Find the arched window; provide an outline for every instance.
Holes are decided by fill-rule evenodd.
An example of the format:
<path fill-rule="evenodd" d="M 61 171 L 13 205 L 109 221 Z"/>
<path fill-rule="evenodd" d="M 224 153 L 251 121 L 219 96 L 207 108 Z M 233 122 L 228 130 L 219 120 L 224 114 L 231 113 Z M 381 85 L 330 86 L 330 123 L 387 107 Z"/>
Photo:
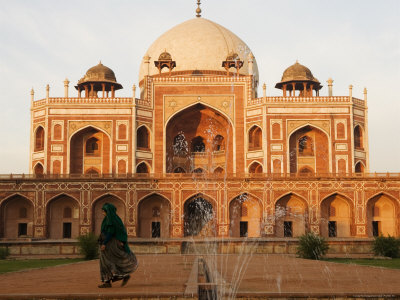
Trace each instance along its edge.
<path fill-rule="evenodd" d="M 345 139 L 345 125 L 342 123 L 338 123 L 336 127 L 337 139 Z"/>
<path fill-rule="evenodd" d="M 118 127 L 118 139 L 121 140 L 125 140 L 127 135 L 126 133 L 127 133 L 126 125 L 124 124 L 120 124 Z"/>
<path fill-rule="evenodd" d="M 249 151 L 256 150 L 258 150 L 262 148 L 262 133 L 261 128 L 257 126 L 253 126 L 249 131 Z"/>
<path fill-rule="evenodd" d="M 121 174 L 126 174 L 126 161 L 122 159 L 118 161 L 118 173 Z"/>
<path fill-rule="evenodd" d="M 191 145 L 192 143 L 192 152 L 205 152 L 205 145 L 203 137 L 199 136 L 198 136 L 193 139 Z"/>
<path fill-rule="evenodd" d="M 136 173 L 149 173 L 149 169 L 146 163 L 143 162 L 139 164 L 136 169 Z"/>
<path fill-rule="evenodd" d="M 44 149 L 44 131 L 43 127 L 39 126 L 36 130 L 35 135 L 35 144 L 34 151 L 43 151 Z"/>
<path fill-rule="evenodd" d="M 258 163 L 258 162 L 254 162 L 250 165 L 249 169 L 249 173 L 261 173 L 263 172 L 263 168 L 262 168 L 261 164 Z"/>
<path fill-rule="evenodd" d="M 23 219 L 26 218 L 27 218 L 27 208 L 25 207 L 20 207 L 19 212 L 19 218 Z"/>
<path fill-rule="evenodd" d="M 61 140 L 62 138 L 62 126 L 59 124 L 55 124 L 53 128 L 53 136 L 54 140 Z"/>
<path fill-rule="evenodd" d="M 174 173 L 186 173 L 184 169 L 180 167 L 178 167 L 174 169 Z"/>
<path fill-rule="evenodd" d="M 34 174 L 39 175 L 40 175 L 44 174 L 44 170 L 42 164 L 38 163 L 34 168 Z"/>
<path fill-rule="evenodd" d="M 92 167 L 88 169 L 87 169 L 85 173 L 86 174 L 91 174 L 96 175 L 100 173 L 98 170 Z"/>
<path fill-rule="evenodd" d="M 99 154 L 99 140 L 93 136 L 86 141 L 86 145 L 85 150 L 86 148 L 86 154 L 91 155 L 95 155 Z"/>
<path fill-rule="evenodd" d="M 213 151 L 221 151 L 225 150 L 225 144 L 224 137 L 220 135 L 216 135 L 213 141 Z"/>
<path fill-rule="evenodd" d="M 58 160 L 54 160 L 53 163 L 53 174 L 61 174 L 61 162 Z"/>
<path fill-rule="evenodd" d="M 64 206 L 63 214 L 63 218 L 72 218 L 72 211 L 71 207 L 67 207 L 69 206 L 65 207 Z"/>
<path fill-rule="evenodd" d="M 299 172 L 301 176 L 310 176 L 314 173 L 313 169 L 312 169 L 309 167 L 304 167 L 302 168 L 301 168 Z"/>
<path fill-rule="evenodd" d="M 149 133 L 148 129 L 144 126 L 141 126 L 137 131 L 137 148 L 140 149 L 147 150 L 150 148 Z"/>
<path fill-rule="evenodd" d="M 272 126 L 272 139 L 281 139 L 281 128 L 280 123 L 273 123 Z"/>
<path fill-rule="evenodd" d="M 313 143 L 312 138 L 308 136 L 302 136 L 298 141 L 299 156 L 314 156 Z"/>
<path fill-rule="evenodd" d="M 214 170 L 214 174 L 223 174 L 224 173 L 224 169 L 222 167 L 218 167 Z"/>
<path fill-rule="evenodd" d="M 193 173 L 201 174 L 206 172 L 201 168 L 195 168 L 197 169 L 193 170 Z"/>
<path fill-rule="evenodd" d="M 358 173 L 364 173 L 364 166 L 360 161 L 356 163 L 355 168 L 355 172 Z"/>
<path fill-rule="evenodd" d="M 358 124 L 354 129 L 354 145 L 356 149 L 364 150 L 363 149 L 363 135 L 361 127 Z"/>

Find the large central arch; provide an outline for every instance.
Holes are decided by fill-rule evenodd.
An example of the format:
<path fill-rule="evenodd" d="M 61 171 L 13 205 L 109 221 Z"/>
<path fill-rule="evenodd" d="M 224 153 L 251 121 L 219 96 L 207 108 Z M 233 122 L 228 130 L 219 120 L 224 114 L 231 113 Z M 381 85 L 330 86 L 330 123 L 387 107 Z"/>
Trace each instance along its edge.
<path fill-rule="evenodd" d="M 332 170 L 330 142 L 329 135 L 323 130 L 309 124 L 298 128 L 289 135 L 288 140 L 289 149 L 288 154 L 288 172 L 293 173 L 307 174 L 314 173 L 330 173 Z"/>
<path fill-rule="evenodd" d="M 167 173 L 171 173 L 178 169 L 190 173 L 199 168 L 209 172 L 220 166 L 228 172 L 233 172 L 233 166 L 225 162 L 233 160 L 233 128 L 231 123 L 225 115 L 215 109 L 201 103 L 197 103 L 180 111 L 170 118 L 166 125 L 165 136 L 165 160 L 165 168 Z"/>
<path fill-rule="evenodd" d="M 70 139 L 69 148 L 69 172 L 73 174 L 98 173 L 111 173 L 111 139 L 105 132 L 92 126 L 88 126 L 73 134 Z"/>

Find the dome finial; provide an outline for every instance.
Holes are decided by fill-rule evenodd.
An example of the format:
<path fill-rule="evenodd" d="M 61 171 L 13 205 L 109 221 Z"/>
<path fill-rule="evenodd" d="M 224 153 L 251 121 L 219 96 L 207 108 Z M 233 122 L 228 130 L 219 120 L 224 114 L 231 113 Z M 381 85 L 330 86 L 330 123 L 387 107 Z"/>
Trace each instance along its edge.
<path fill-rule="evenodd" d="M 201 11 L 202 13 L 200 6 L 201 3 L 200 0 L 197 0 L 197 4 L 198 6 L 196 10 L 196 17 L 201 17 Z"/>

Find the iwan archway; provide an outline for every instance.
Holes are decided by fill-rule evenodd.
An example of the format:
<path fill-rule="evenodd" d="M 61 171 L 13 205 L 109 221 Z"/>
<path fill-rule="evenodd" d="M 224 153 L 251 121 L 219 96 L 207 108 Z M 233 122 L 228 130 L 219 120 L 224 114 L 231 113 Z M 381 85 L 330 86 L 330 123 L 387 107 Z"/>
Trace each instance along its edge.
<path fill-rule="evenodd" d="M 175 114 L 167 123 L 165 133 L 165 168 L 167 173 L 172 173 L 178 168 L 190 173 L 199 168 L 208 173 L 212 172 L 215 168 L 220 167 L 229 173 L 233 172 L 233 164 L 227 162 L 233 160 L 233 127 L 227 117 L 222 113 L 211 107 L 198 103 L 187 108 Z"/>

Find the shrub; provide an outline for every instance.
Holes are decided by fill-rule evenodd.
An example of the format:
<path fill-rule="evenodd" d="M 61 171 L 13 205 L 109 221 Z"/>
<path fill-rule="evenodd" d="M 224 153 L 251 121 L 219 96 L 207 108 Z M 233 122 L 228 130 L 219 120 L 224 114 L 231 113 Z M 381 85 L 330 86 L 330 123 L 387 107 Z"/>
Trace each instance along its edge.
<path fill-rule="evenodd" d="M 0 259 L 6 259 L 10 254 L 8 247 L 0 247 Z"/>
<path fill-rule="evenodd" d="M 373 244 L 372 249 L 375 255 L 388 257 L 395 258 L 400 256 L 400 240 L 397 239 L 389 235 L 390 236 L 384 237 L 386 236 L 380 236 L 376 237 Z"/>
<path fill-rule="evenodd" d="M 303 235 L 299 237 L 299 244 L 297 250 L 297 254 L 302 258 L 319 260 L 324 256 L 329 248 L 329 246 L 327 242 L 324 238 L 314 234 L 310 232 Z"/>
<path fill-rule="evenodd" d="M 98 257 L 99 253 L 98 237 L 93 233 L 87 233 L 89 234 L 79 236 L 78 239 L 78 244 L 80 253 L 84 255 L 84 259 L 89 260 L 94 259 Z"/>

